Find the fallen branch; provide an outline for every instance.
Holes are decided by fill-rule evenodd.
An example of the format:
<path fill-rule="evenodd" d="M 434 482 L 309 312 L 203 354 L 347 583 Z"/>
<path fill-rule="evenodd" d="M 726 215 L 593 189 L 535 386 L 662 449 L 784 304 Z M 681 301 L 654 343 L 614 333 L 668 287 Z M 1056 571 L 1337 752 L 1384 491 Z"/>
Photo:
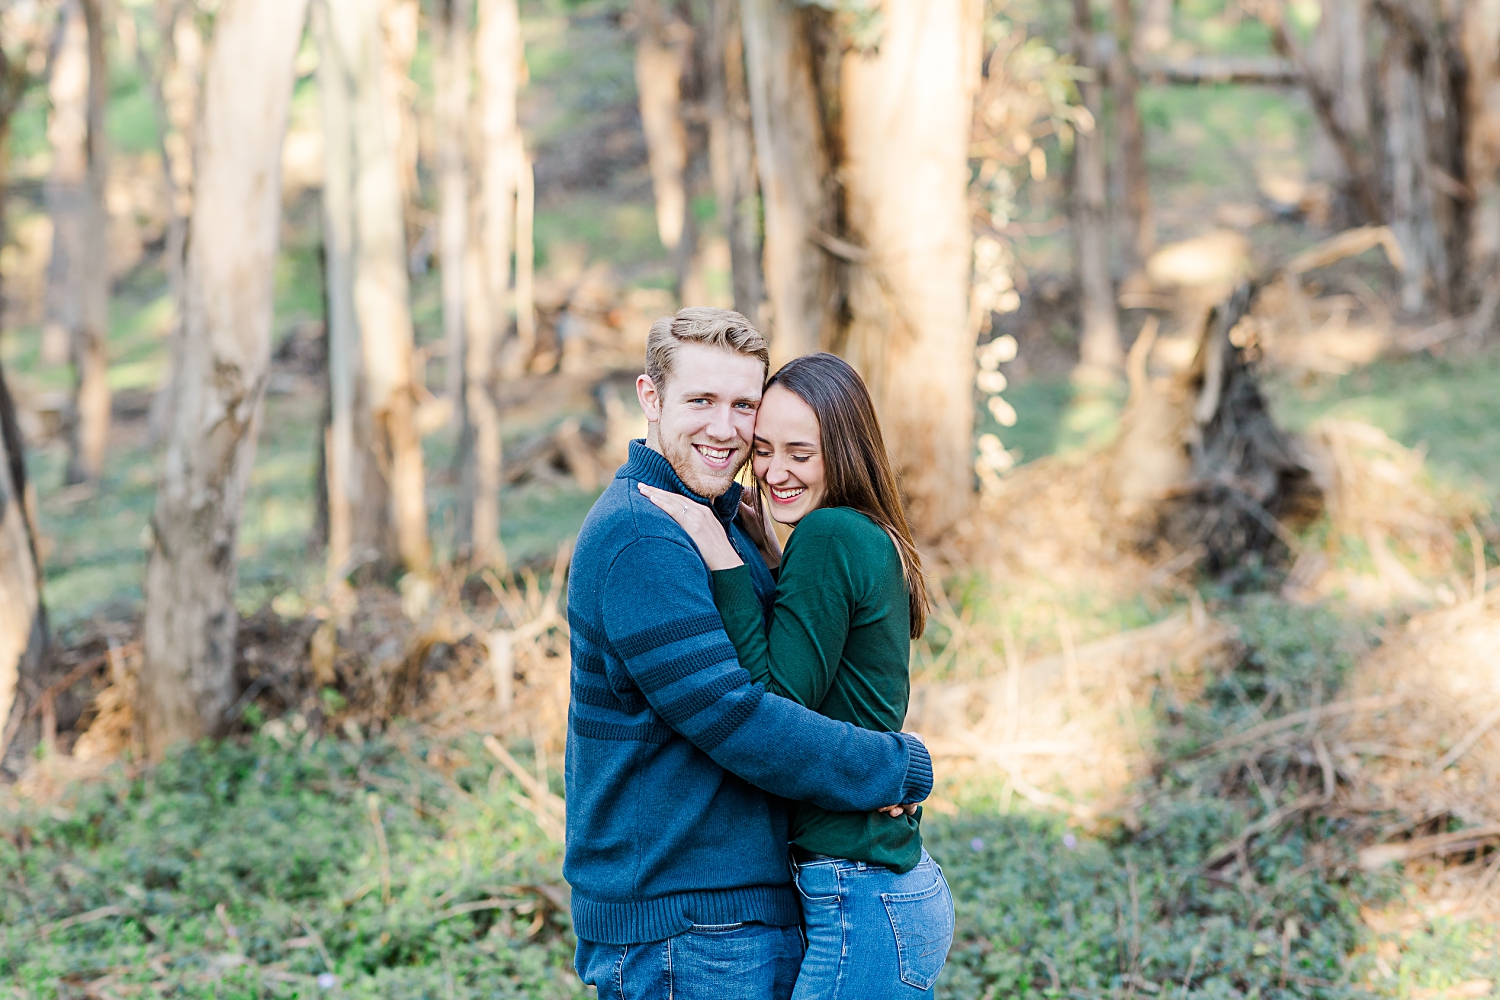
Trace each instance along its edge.
<path fill-rule="evenodd" d="M 53 932 L 63 930 L 73 926 L 94 922 L 105 918 L 127 915 L 129 911 L 124 907 L 117 905 L 107 905 L 92 910 L 43 925 L 39 932 L 45 937 Z"/>
<path fill-rule="evenodd" d="M 526 798 L 520 801 L 528 805 L 545 833 L 557 840 L 565 840 L 565 802 L 547 788 L 533 775 L 526 771 L 493 735 L 485 735 L 483 742 L 485 747 L 514 777 L 526 793 Z"/>
<path fill-rule="evenodd" d="M 1434 775 L 1440 774 L 1455 763 L 1500 721 L 1500 706 L 1490 712 L 1441 758 L 1433 767 Z"/>
<path fill-rule="evenodd" d="M 1405 260 L 1400 246 L 1390 228 L 1383 226 L 1365 226 L 1346 230 L 1298 254 L 1287 263 L 1283 270 L 1287 275 L 1300 275 L 1309 271 L 1325 267 L 1345 258 L 1358 255 L 1376 247 L 1382 247 L 1392 267 L 1399 271 L 1405 271 Z"/>
<path fill-rule="evenodd" d="M 89 658 L 77 664 L 61 679 L 44 690 L 28 711 L 28 718 L 43 711 L 43 706 L 71 687 L 97 668 L 110 662 L 113 657 L 133 654 L 139 651 L 141 644 L 138 640 Z"/>
<path fill-rule="evenodd" d="M 1436 856 L 1469 851 L 1481 846 L 1486 841 L 1500 837 L 1500 824 L 1488 824 L 1469 829 L 1396 843 L 1376 845 L 1362 849 L 1359 853 L 1360 868 L 1373 871 L 1393 862 L 1403 862 L 1426 856 Z"/>
<path fill-rule="evenodd" d="M 1170 84 L 1190 85 L 1223 84 L 1294 85 L 1302 82 L 1303 75 L 1300 69 L 1288 59 L 1272 57 L 1195 57 L 1181 60 L 1154 62 L 1143 65 L 1140 70 L 1141 76 L 1153 85 Z"/>
<path fill-rule="evenodd" d="M 1347 701 L 1335 702 L 1317 708 L 1295 712 L 1224 738 L 1194 752 L 1190 757 L 1197 758 L 1223 752 L 1296 727 L 1305 723 L 1366 710 L 1375 710 L 1391 707 L 1405 701 L 1405 695 L 1388 694 L 1363 697 Z"/>

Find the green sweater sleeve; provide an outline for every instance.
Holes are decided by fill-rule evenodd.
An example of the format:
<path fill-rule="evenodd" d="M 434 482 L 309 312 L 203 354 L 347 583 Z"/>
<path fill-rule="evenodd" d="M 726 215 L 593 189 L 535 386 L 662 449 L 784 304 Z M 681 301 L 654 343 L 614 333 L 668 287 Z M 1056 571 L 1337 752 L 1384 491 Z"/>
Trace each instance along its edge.
<path fill-rule="evenodd" d="M 795 531 L 779 575 L 769 635 L 763 626 L 760 605 L 755 598 L 748 567 L 713 572 L 714 599 L 743 667 L 769 691 L 815 710 L 822 702 L 837 674 L 856 602 L 850 555 L 834 532 L 822 529 L 822 524 L 808 524 Z"/>

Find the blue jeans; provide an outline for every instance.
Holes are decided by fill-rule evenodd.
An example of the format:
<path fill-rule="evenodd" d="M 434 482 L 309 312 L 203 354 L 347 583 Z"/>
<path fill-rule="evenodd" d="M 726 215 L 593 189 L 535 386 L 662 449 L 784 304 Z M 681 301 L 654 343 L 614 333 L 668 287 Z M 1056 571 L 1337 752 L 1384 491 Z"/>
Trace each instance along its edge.
<path fill-rule="evenodd" d="M 840 859 L 818 860 L 797 864 L 795 880 L 802 902 L 807 947 L 792 1000 L 903 1000 L 932 995 L 934 984 L 945 962 L 955 929 L 951 894 L 940 869 L 924 850 L 918 865 L 904 875 L 881 866 Z"/>
<path fill-rule="evenodd" d="M 691 930 L 666 940 L 640 945 L 618 946 L 579 941 L 574 966 L 584 982 L 598 988 L 598 1000 L 787 1000 L 791 997 L 803 949 L 802 936 L 798 927 L 775 927 L 755 922 L 723 925 L 695 925 Z"/>

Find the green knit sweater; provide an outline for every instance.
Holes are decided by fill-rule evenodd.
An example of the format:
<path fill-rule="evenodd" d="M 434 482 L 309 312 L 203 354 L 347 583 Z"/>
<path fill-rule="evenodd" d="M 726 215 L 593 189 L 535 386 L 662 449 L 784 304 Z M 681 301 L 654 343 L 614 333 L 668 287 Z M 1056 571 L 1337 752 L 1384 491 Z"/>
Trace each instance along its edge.
<path fill-rule="evenodd" d="M 826 716 L 875 731 L 900 731 L 909 701 L 910 611 L 900 558 L 890 537 L 864 514 L 843 507 L 814 510 L 799 523 L 785 549 L 768 630 L 746 565 L 713 573 L 715 601 L 743 667 L 770 692 L 787 697 Z M 792 842 L 814 853 L 883 865 L 901 873 L 912 869 L 921 857 L 921 836 L 917 817 L 894 819 L 879 813 L 832 812 L 804 802 L 794 806 L 790 831 Z"/>

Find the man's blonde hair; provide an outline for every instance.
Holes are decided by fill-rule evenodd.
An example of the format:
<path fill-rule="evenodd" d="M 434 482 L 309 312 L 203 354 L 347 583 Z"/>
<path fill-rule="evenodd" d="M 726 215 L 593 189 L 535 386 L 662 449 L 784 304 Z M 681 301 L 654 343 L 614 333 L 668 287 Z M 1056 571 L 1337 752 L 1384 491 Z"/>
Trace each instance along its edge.
<path fill-rule="evenodd" d="M 672 373 L 674 357 L 678 346 L 683 343 L 699 343 L 713 346 L 758 359 L 763 367 L 763 378 L 769 367 L 769 351 L 767 341 L 742 314 L 731 310 L 709 307 L 692 306 L 682 308 L 673 317 L 662 317 L 653 323 L 647 337 L 645 373 L 655 385 L 658 393 L 664 392 L 666 382 Z"/>

